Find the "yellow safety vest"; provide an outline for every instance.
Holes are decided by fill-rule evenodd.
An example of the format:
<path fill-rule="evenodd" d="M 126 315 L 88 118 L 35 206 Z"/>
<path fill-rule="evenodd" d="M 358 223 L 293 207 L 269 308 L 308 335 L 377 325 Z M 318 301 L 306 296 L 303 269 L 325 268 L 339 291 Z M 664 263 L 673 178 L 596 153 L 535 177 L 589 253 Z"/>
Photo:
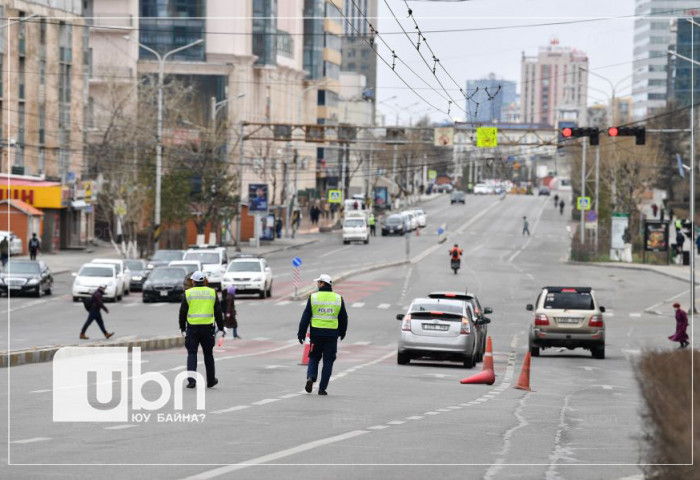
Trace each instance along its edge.
<path fill-rule="evenodd" d="M 311 322 L 311 326 L 315 328 L 334 329 L 338 329 L 338 317 L 341 309 L 342 299 L 340 295 L 333 292 L 320 291 L 311 295 L 311 309 L 312 315 Z"/>
<path fill-rule="evenodd" d="M 185 293 L 188 306 L 187 320 L 189 324 L 196 325 L 210 325 L 214 323 L 214 309 L 216 298 L 216 293 L 214 289 L 202 286 L 203 287 L 195 287 L 188 289 Z"/>

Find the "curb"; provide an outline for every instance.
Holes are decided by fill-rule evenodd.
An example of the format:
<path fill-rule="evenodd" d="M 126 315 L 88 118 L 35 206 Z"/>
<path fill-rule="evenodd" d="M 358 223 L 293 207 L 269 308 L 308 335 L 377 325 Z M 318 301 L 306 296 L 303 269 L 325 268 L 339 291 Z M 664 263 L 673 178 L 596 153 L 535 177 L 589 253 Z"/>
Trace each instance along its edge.
<path fill-rule="evenodd" d="M 333 282 L 338 282 L 353 276 L 371 272 L 382 269 L 409 264 L 411 260 L 401 260 L 399 261 L 389 262 L 359 269 L 352 270 L 344 272 L 334 277 Z M 296 301 L 305 299 L 317 289 L 314 285 L 310 287 L 306 287 L 297 292 L 297 295 L 292 294 L 286 297 L 292 300 Z"/>
<path fill-rule="evenodd" d="M 55 346 L 29 349 L 6 352 L 0 352 L 0 368 L 5 368 L 28 364 L 51 362 L 55 354 L 61 348 L 69 346 L 83 346 L 81 345 L 61 345 Z M 174 348 L 184 346 L 186 339 L 182 336 L 171 336 L 167 337 L 158 337 L 142 339 L 125 340 L 112 342 L 98 342 L 85 345 L 85 346 L 98 348 L 103 347 L 128 347 L 130 348 L 139 347 L 144 351 Z"/>
<path fill-rule="evenodd" d="M 620 264 L 614 263 L 607 264 L 583 262 L 573 261 L 570 260 L 565 263 L 578 266 L 586 266 L 602 268 L 615 268 L 630 271 L 647 271 L 651 272 L 670 278 L 683 282 L 688 282 L 690 278 L 685 278 L 674 275 L 673 274 L 661 271 L 648 267 L 634 267 L 624 266 Z M 696 285 L 700 285 L 700 281 L 696 281 Z"/>

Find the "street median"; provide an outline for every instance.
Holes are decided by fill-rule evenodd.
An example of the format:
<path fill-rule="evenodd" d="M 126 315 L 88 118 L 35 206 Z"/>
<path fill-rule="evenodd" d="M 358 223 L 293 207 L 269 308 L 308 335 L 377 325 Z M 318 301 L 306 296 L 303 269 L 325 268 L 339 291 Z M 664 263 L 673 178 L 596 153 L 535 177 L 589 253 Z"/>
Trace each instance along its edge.
<path fill-rule="evenodd" d="M 62 345 L 30 348 L 29 349 L 0 352 L 0 368 L 4 368 L 37 363 L 50 362 L 57 351 L 66 346 L 83 346 L 96 348 L 103 347 L 127 347 L 129 348 L 140 347 L 142 351 L 166 349 L 184 346 L 185 340 L 183 336 L 179 335 L 169 336 L 136 339 L 127 339 L 111 341 L 95 342 L 85 344 L 73 345 Z"/>

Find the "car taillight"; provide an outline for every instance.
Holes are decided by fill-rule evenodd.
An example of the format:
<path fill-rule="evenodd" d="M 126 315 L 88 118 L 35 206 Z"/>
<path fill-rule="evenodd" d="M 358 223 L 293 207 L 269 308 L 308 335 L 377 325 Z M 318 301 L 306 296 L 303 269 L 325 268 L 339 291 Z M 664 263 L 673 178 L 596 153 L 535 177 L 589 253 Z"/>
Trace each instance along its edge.
<path fill-rule="evenodd" d="M 410 314 L 404 317 L 402 324 L 402 331 L 410 331 L 411 329 L 411 318 Z"/>
<path fill-rule="evenodd" d="M 590 317 L 589 323 L 589 327 L 604 327 L 603 319 L 602 315 L 594 315 Z"/>
<path fill-rule="evenodd" d="M 469 334 L 471 333 L 471 329 L 469 321 L 466 317 L 462 317 L 461 327 L 460 334 Z"/>
<path fill-rule="evenodd" d="M 549 324 L 549 320 L 547 316 L 543 314 L 540 314 L 535 316 L 535 318 L 534 322 L 535 326 L 548 326 Z"/>

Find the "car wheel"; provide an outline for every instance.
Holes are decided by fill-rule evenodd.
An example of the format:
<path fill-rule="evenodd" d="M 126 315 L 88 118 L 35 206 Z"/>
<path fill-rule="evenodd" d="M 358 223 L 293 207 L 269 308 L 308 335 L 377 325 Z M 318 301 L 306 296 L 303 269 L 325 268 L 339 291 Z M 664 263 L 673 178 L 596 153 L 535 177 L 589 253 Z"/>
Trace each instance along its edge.
<path fill-rule="evenodd" d="M 150 303 L 150 300 L 145 296 L 142 297 L 142 302 L 145 303 Z"/>
<path fill-rule="evenodd" d="M 41 285 L 40 284 L 37 288 L 37 290 L 34 295 L 35 297 L 39 298 L 43 296 L 43 291 L 41 287 Z"/>
<path fill-rule="evenodd" d="M 605 357 L 605 344 L 598 346 L 591 349 L 592 357 L 596 359 L 604 359 Z"/>
<path fill-rule="evenodd" d="M 264 289 L 259 292 L 259 297 L 264 299 L 266 295 L 266 291 Z"/>
<path fill-rule="evenodd" d="M 125 289 L 124 291 L 124 295 L 126 296 L 130 294 L 131 292 L 131 290 L 129 289 Z"/>
<path fill-rule="evenodd" d="M 529 347 L 529 351 L 532 357 L 539 357 L 540 355 L 540 348 L 535 346 L 530 345 Z"/>
<path fill-rule="evenodd" d="M 270 297 L 272 296 L 272 282 L 271 282 L 269 287 L 267 291 L 267 296 Z"/>
<path fill-rule="evenodd" d="M 369 242 L 369 238 L 367 238 L 364 242 L 364 244 L 368 244 Z"/>
<path fill-rule="evenodd" d="M 463 362 L 463 366 L 466 368 L 470 369 L 474 367 L 476 363 L 476 358 L 474 354 L 472 354 L 472 355 L 464 357 Z"/>
<path fill-rule="evenodd" d="M 348 241 L 343 240 L 343 244 L 346 245 L 350 242 Z"/>
<path fill-rule="evenodd" d="M 76 303 L 80 301 L 80 298 L 75 296 L 73 298 L 73 302 Z"/>
<path fill-rule="evenodd" d="M 403 353 L 399 352 L 397 355 L 397 364 L 402 365 L 406 365 L 410 363 L 410 355 L 407 353 Z"/>
<path fill-rule="evenodd" d="M 49 286 L 49 288 L 45 290 L 45 294 L 48 295 L 52 295 L 52 286 Z"/>

